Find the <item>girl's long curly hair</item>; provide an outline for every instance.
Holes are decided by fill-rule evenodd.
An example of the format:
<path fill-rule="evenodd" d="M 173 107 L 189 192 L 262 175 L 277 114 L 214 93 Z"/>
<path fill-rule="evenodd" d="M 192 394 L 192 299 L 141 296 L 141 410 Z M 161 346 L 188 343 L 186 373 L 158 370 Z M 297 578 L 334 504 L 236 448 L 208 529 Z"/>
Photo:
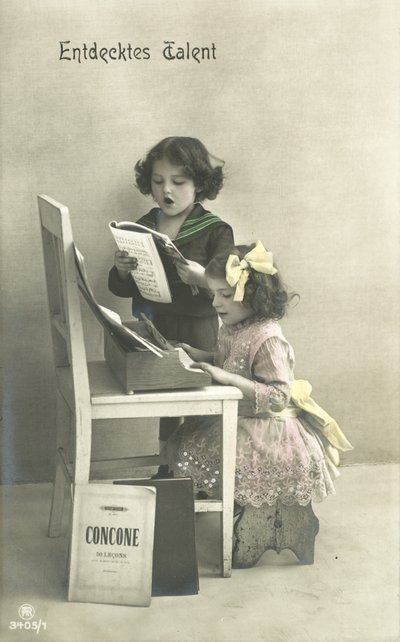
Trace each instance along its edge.
<path fill-rule="evenodd" d="M 225 162 L 212 156 L 200 140 L 190 137 L 167 137 L 154 146 L 147 154 L 144 159 L 140 159 L 135 166 L 136 185 L 142 194 L 147 195 L 152 194 L 151 178 L 153 165 L 156 160 L 166 159 L 172 164 L 183 168 L 185 175 L 193 180 L 196 188 L 196 200 L 201 201 L 207 199 L 211 200 L 215 199 L 223 185 L 224 179 L 223 169 Z"/>
<path fill-rule="evenodd" d="M 284 317 L 290 304 L 293 299 L 298 299 L 300 295 L 288 291 L 280 276 L 279 271 L 273 275 L 264 274 L 256 271 L 250 267 L 250 274 L 245 286 L 243 304 L 251 308 L 257 317 L 278 320 Z M 223 252 L 215 256 L 209 263 L 206 268 L 206 276 L 226 280 L 226 265 L 229 255 L 233 254 L 238 256 L 240 260 L 244 259 L 245 255 L 255 247 L 255 243 L 248 245 L 239 245 Z"/>

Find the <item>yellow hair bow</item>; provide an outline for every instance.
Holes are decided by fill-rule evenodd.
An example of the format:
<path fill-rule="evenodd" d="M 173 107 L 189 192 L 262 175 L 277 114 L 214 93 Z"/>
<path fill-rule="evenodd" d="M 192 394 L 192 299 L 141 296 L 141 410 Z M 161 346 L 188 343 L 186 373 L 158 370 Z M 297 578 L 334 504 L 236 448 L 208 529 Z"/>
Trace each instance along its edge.
<path fill-rule="evenodd" d="M 257 241 L 256 245 L 251 251 L 246 254 L 241 261 L 237 255 L 230 255 L 226 264 L 226 279 L 231 287 L 236 286 L 236 290 L 234 296 L 234 301 L 243 301 L 245 285 L 249 277 L 251 268 L 260 273 L 272 275 L 277 273 L 277 269 L 273 266 L 273 257 L 272 253 L 266 250 L 261 242 Z"/>

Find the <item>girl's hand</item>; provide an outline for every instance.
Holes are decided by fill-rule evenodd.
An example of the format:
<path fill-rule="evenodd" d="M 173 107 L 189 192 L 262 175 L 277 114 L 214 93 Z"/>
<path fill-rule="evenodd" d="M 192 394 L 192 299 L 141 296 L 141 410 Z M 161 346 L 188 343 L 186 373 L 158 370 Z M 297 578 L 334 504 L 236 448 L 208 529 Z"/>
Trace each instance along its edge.
<path fill-rule="evenodd" d="M 192 285 L 198 285 L 206 287 L 206 281 L 204 273 L 206 269 L 198 263 L 194 261 L 188 260 L 187 264 L 179 260 L 174 261 L 178 274 L 180 278 L 185 284 Z"/>
<path fill-rule="evenodd" d="M 249 399 L 253 403 L 255 403 L 255 382 L 240 375 L 226 371 L 218 367 L 204 362 L 196 363 L 196 366 L 207 372 L 209 372 L 213 380 L 220 384 L 237 387 L 242 392 L 243 396 Z"/>
<path fill-rule="evenodd" d="M 126 278 L 130 271 L 135 270 L 137 267 L 138 262 L 136 257 L 128 255 L 128 252 L 124 251 L 116 250 L 114 257 L 114 264 L 118 271 L 120 278 Z"/>
<path fill-rule="evenodd" d="M 195 365 L 211 375 L 213 380 L 223 385 L 235 385 L 232 380 L 232 374 L 216 366 L 204 362 L 200 362 Z"/>
<path fill-rule="evenodd" d="M 175 343 L 174 346 L 176 347 L 180 347 L 190 356 L 193 361 L 204 361 L 209 359 L 212 360 L 214 353 L 201 350 L 193 347 L 185 343 Z"/>

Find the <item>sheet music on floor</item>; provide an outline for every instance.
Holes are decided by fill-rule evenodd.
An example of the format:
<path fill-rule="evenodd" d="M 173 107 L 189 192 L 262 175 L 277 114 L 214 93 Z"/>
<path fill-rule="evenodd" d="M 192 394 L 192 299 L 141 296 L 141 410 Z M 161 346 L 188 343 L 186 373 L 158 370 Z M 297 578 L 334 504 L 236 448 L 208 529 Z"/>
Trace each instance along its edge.
<path fill-rule="evenodd" d="M 162 347 L 158 346 L 122 323 L 120 316 L 115 312 L 103 306 L 97 302 L 89 282 L 83 256 L 74 243 L 75 258 L 79 279 L 78 286 L 86 301 L 100 323 L 116 336 L 123 347 L 128 351 L 144 349 L 149 350 L 158 356 L 163 357 Z"/>

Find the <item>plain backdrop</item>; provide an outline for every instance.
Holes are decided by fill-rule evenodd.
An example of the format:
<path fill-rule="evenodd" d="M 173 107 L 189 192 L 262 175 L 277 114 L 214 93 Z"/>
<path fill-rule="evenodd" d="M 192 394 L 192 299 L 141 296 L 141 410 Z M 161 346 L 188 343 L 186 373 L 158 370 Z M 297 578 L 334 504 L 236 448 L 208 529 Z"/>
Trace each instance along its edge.
<path fill-rule="evenodd" d="M 355 448 L 343 458 L 345 463 L 398 461 L 399 317 L 399 213 L 398 209 L 399 41 L 397 4 L 388 0 L 279 0 L 184 0 L 73 0 L 55 1 L 0 0 L 1 44 L 2 277 L 3 423 L 1 454 L 3 482 L 44 481 L 52 479 L 54 440 L 54 380 L 36 194 L 47 194 L 70 208 L 75 240 L 85 259 L 92 287 L 99 302 L 129 317 L 129 304 L 108 292 L 107 279 L 115 248 L 106 224 L 112 219 L 137 219 L 152 207 L 151 199 L 142 196 L 134 186 L 133 164 L 155 143 L 169 134 L 199 137 L 214 155 L 225 160 L 226 183 L 216 201 L 205 204 L 233 226 L 237 243 L 260 240 L 272 250 L 285 280 L 302 298 L 282 324 L 297 356 L 296 376 L 312 381 L 314 398 L 336 418 Z M 150 49 L 150 60 L 84 61 L 60 60 L 60 41 L 70 41 L 70 47 L 130 45 Z M 166 60 L 162 54 L 165 40 L 180 46 L 215 47 L 216 60 Z M 85 312 L 89 358 L 102 356 L 102 331 Z"/>

